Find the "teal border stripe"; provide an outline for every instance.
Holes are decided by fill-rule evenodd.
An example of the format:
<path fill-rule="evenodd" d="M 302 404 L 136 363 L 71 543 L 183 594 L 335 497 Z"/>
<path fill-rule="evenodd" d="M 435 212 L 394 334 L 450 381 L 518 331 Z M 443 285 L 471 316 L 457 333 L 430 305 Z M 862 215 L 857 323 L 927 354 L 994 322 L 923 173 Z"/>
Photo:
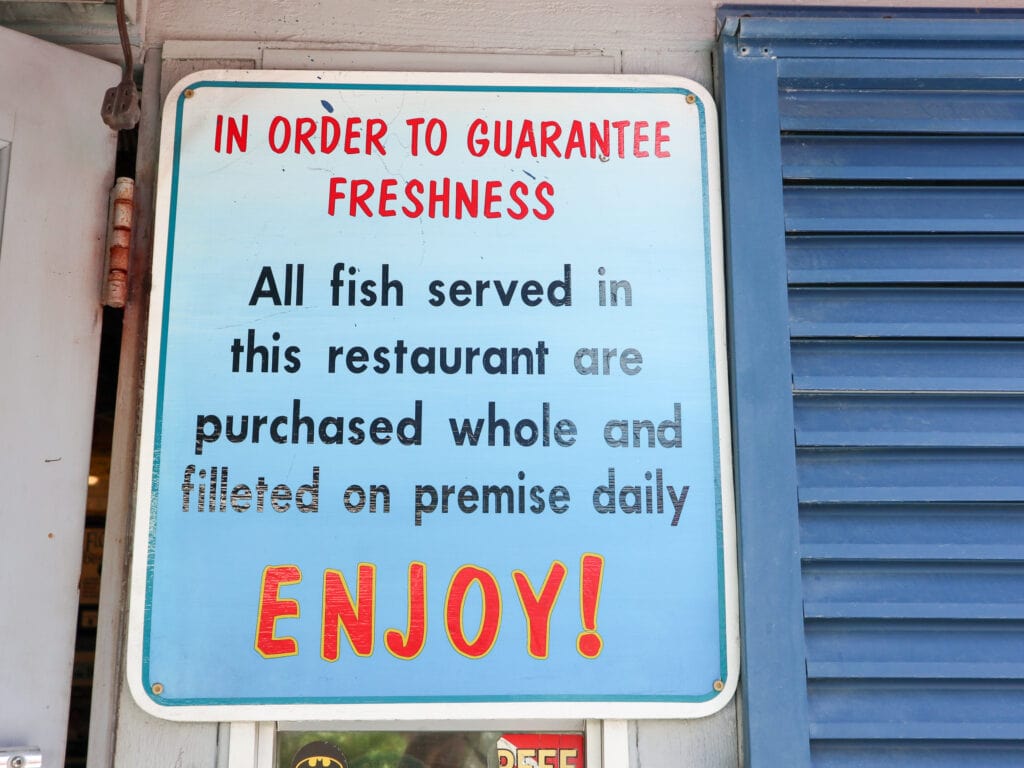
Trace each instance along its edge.
<path fill-rule="evenodd" d="M 720 432 L 716 367 L 716 336 L 711 244 L 707 125 L 704 102 L 689 89 L 666 87 L 438 85 L 408 84 L 300 83 L 265 81 L 204 81 L 187 86 L 178 97 L 175 112 L 175 126 L 164 285 L 154 437 L 153 475 L 151 480 L 142 659 L 142 681 L 147 694 L 155 702 L 163 706 L 258 705 L 289 705 L 459 703 L 564 702 L 703 703 L 722 695 L 717 691 L 696 695 L 627 695 L 461 696 L 349 697 L 182 698 L 173 699 L 153 694 L 150 676 L 151 624 L 158 498 L 167 342 L 167 321 L 169 317 L 181 147 L 182 119 L 187 92 L 202 88 L 249 88 L 306 90 L 461 92 L 664 94 L 695 97 L 699 123 L 704 221 L 705 278 L 707 300 L 711 406 L 714 453 L 719 602 L 720 681 L 726 682 L 728 674 L 728 651 L 723 522 Z"/>

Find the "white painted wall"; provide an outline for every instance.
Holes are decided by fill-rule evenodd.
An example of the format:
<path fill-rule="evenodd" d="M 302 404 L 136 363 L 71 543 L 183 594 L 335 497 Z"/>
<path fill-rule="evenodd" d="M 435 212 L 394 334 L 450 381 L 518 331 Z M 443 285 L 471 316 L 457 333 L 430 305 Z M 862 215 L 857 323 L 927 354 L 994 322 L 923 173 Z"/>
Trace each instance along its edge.
<path fill-rule="evenodd" d="M 146 45 L 158 45 L 167 40 L 259 40 L 280 47 L 303 47 L 356 51 L 370 51 L 598 54 L 615 57 L 622 72 L 684 74 L 708 85 L 710 81 L 710 49 L 715 35 L 714 12 L 706 0 L 667 2 L 663 0 L 636 0 L 626 3 L 566 0 L 524 0 L 515 3 L 473 0 L 393 0 L 387 3 L 303 0 L 252 3 L 241 0 L 213 3 L 196 0 L 149 0 L 145 24 Z"/>
<path fill-rule="evenodd" d="M 724 3 L 709 0 L 444 0 L 389 0 L 383 3 L 360 0 L 217 0 L 138 0 L 137 15 L 146 46 L 159 46 L 166 40 L 259 41 L 279 47 L 369 51 L 601 54 L 618 58 L 622 73 L 651 73 L 683 75 L 711 86 L 710 51 L 716 36 L 716 8 Z M 971 6 L 957 0 L 778 0 L 776 4 L 796 6 L 927 7 L 934 8 Z M 984 8 L 1021 7 L 1020 0 L 983 0 Z M 759 4 L 750 0 L 741 0 L 730 5 Z"/>
<path fill-rule="evenodd" d="M 605 0 L 521 0 L 515 3 L 493 0 L 392 0 L 386 3 L 355 2 L 351 0 L 280 0 L 257 3 L 238 0 L 210 3 L 200 0 L 149 0 L 146 29 L 147 42 L 154 45 L 168 39 L 266 39 L 338 45 L 345 47 L 420 50 L 468 49 L 509 51 L 642 50 L 660 51 L 706 49 L 714 37 L 713 6 L 706 0 L 634 0 L 622 3 Z"/>
<path fill-rule="evenodd" d="M 0 29 L 0 226 L 0 470 L 3 486 L 0 513 L 0 747 L 36 746 L 45 764 L 58 764 L 64 756 L 75 645 L 79 584 L 96 377 L 102 320 L 100 300 L 108 193 L 112 183 L 115 135 L 100 122 L 98 108 L 108 81 L 118 76 L 115 67 L 5 29 Z M 60 74 L 73 69 L 78 76 L 73 83 Z"/>

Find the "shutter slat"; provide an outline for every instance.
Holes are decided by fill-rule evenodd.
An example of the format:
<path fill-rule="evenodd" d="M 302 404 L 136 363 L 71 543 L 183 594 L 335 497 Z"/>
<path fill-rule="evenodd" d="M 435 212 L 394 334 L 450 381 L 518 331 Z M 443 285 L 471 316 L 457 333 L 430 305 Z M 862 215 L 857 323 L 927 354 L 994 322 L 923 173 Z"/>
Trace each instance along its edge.
<path fill-rule="evenodd" d="M 930 684 L 917 681 L 867 681 L 856 683 L 829 680 L 810 682 L 808 688 L 812 738 L 846 739 L 851 738 L 886 739 L 896 738 L 963 739 L 1020 739 L 1019 712 L 1024 711 L 1024 685 L 1018 682 L 990 681 L 967 682 L 937 681 Z"/>
<path fill-rule="evenodd" d="M 787 232 L 938 233 L 1024 233 L 1024 186 L 1017 188 L 946 186 L 922 187 L 808 185 L 787 187 L 784 194 L 786 208 L 785 221 Z"/>
<path fill-rule="evenodd" d="M 883 502 L 1011 502 L 1024 498 L 1024 449 L 810 449 L 804 448 L 797 451 L 799 484 L 798 495 L 801 503 Z"/>
<path fill-rule="evenodd" d="M 979 602 L 954 603 L 947 600 L 923 602 L 865 601 L 835 601 L 823 602 L 807 600 L 804 609 L 806 619 L 886 619 L 896 621 L 919 619 L 953 621 L 976 620 L 1024 620 L 1024 606 L 1004 605 Z"/>
<path fill-rule="evenodd" d="M 816 559 L 929 560 L 950 562 L 980 560 L 1024 560 L 1024 504 L 1003 502 L 995 504 L 975 503 L 941 504 L 931 500 L 917 503 L 825 504 L 802 504 L 800 510 L 801 554 L 805 561 Z"/>
<path fill-rule="evenodd" d="M 918 235 L 797 235 L 786 239 L 790 285 L 895 284 L 995 284 L 1024 283 L 1024 235 L 955 235 L 941 236 L 922 234 Z"/>
<path fill-rule="evenodd" d="M 792 336 L 807 338 L 819 337 L 930 338 L 1024 338 L 1024 291 L 1013 289 L 991 289 L 881 288 L 795 288 L 790 290 L 790 329 Z"/>
<path fill-rule="evenodd" d="M 779 60 L 779 85 L 782 90 L 802 89 L 861 90 L 913 90 L 940 91 L 952 98 L 960 97 L 962 91 L 1006 91 L 1019 92 L 1024 84 L 1019 59 L 1001 60 L 982 58 L 952 60 L 944 57 L 929 58 L 924 56 L 899 60 L 888 58 L 867 59 L 863 58 L 812 58 L 786 57 Z"/>
<path fill-rule="evenodd" d="M 878 740 L 871 742 L 842 740 L 814 741 L 811 747 L 814 765 L 823 768 L 912 768 L 1017 768 L 1024 763 L 1024 747 L 1011 743 L 1001 743 L 975 739 L 963 743 L 945 739 L 939 743 L 917 740 L 890 741 Z"/>
<path fill-rule="evenodd" d="M 947 391 L 1014 392 L 1024 391 L 1024 343 L 980 341 L 860 341 L 856 340 L 798 341 L 792 343 L 793 384 L 796 391 L 906 391 L 939 392 Z"/>
<path fill-rule="evenodd" d="M 800 549 L 804 561 L 876 561 L 880 562 L 896 560 L 909 561 L 961 563 L 999 561 L 1024 563 L 1024 544 L 976 545 L 964 545 L 940 547 L 908 544 L 850 544 L 835 543 L 805 545 Z"/>
<path fill-rule="evenodd" d="M 1024 657 L 1021 652 L 1020 634 L 1024 629 L 1019 623 L 971 621 L 953 623 L 941 621 L 910 621 L 892 622 L 811 620 L 807 622 L 808 674 L 813 677 L 930 677 L 944 679 L 980 677 L 1024 678 Z"/>
<path fill-rule="evenodd" d="M 908 660 L 901 660 L 893 662 L 808 662 L 808 677 L 814 679 L 846 679 L 850 678 L 899 679 L 990 679 L 994 680 L 1011 678 L 1016 679 L 1024 679 L 1024 662 L 991 663 L 979 662 L 960 664 L 952 662 L 919 662 Z"/>
<path fill-rule="evenodd" d="M 832 395 L 798 395 L 794 401 L 797 445 L 803 447 L 915 447 L 1024 447 L 1024 397 L 1015 395 L 889 395 L 836 394 Z"/>
<path fill-rule="evenodd" d="M 951 134 L 1024 134 L 1024 101 L 1017 92 L 964 92 L 953 95 L 939 91 L 885 90 L 841 91 L 792 89 L 781 92 L 779 101 L 781 128 L 784 132 Z"/>
<path fill-rule="evenodd" d="M 931 739 L 935 740 L 950 739 L 1018 739 L 1020 735 L 1020 723 L 966 723 L 953 719 L 927 723 L 919 723 L 903 721 L 880 723 L 874 721 L 842 723 L 833 722 L 809 724 L 811 739 L 916 739 Z M 998 706 L 998 702 L 991 702 L 992 707 Z M 1015 701 L 1012 706 L 1023 706 Z M 987 766 L 988 762 L 979 764 Z"/>
<path fill-rule="evenodd" d="M 837 135 L 791 135 L 782 137 L 783 177 L 787 180 L 850 181 L 972 181 L 979 182 L 1002 181 L 1024 181 L 1024 138 L 1017 136 L 938 136 L 932 137 Z M 947 162 L 953 156 L 963 157 L 963 161 L 952 165 Z"/>
<path fill-rule="evenodd" d="M 802 571 L 807 597 L 813 599 L 848 599 L 852 597 L 869 597 L 873 599 L 919 603 L 944 598 L 952 602 L 976 602 L 982 604 L 1011 604 L 1024 607 L 1024 566 L 996 563 L 949 564 L 945 563 L 917 563 L 894 561 L 885 565 L 870 563 L 808 563 Z"/>

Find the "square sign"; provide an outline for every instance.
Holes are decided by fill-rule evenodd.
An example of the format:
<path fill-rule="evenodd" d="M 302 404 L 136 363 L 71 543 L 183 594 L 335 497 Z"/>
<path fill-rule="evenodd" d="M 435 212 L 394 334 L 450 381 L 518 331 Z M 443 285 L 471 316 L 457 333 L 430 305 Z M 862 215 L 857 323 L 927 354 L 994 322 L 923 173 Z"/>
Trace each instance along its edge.
<path fill-rule="evenodd" d="M 221 71 L 196 74 L 170 93 L 164 115 L 130 623 L 130 681 L 145 710 L 170 719 L 231 719 L 507 717 L 682 717 L 708 714 L 728 702 L 737 678 L 736 578 L 724 332 L 716 122 L 710 96 L 691 81 L 668 77 L 566 77 Z"/>

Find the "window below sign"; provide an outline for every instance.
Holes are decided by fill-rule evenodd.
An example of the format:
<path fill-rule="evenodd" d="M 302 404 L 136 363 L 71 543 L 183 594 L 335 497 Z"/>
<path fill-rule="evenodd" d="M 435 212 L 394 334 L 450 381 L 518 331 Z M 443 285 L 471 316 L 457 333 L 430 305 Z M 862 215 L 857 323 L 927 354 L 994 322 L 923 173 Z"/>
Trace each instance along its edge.
<path fill-rule="evenodd" d="M 499 731 L 403 732 L 294 731 L 278 733 L 276 768 L 585 768 L 584 733 L 503 733 Z"/>

